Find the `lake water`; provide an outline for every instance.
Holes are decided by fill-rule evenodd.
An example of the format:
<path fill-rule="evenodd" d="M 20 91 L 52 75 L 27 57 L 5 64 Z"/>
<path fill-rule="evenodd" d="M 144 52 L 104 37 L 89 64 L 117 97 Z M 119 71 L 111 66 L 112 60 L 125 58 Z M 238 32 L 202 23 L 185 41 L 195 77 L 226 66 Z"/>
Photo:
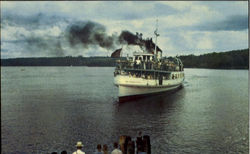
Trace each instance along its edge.
<path fill-rule="evenodd" d="M 117 98 L 118 89 L 113 85 L 113 74 L 114 68 L 110 67 L 1 67 L 1 127 L 2 153 L 50 153 L 54 151 L 60 152 L 66 150 L 71 154 L 75 149 L 75 145 L 78 140 L 82 141 L 84 145 L 83 151 L 89 154 L 94 152 L 97 144 L 107 144 L 110 152 L 111 151 L 113 142 L 118 141 L 118 137 L 122 135 L 128 135 L 135 138 L 139 131 L 146 135 L 150 135 L 151 142 L 152 154 L 179 153 L 234 153 L 248 153 L 249 149 L 249 114 L 248 70 L 223 70 L 201 69 L 185 69 L 185 82 L 183 88 L 174 93 L 146 98 L 132 102 L 118 103 Z"/>

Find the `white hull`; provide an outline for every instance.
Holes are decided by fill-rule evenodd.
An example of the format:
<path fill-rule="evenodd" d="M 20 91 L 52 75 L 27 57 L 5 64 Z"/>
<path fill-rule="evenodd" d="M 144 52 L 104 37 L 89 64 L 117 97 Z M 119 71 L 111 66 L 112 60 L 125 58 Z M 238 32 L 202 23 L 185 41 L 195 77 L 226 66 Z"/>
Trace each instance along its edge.
<path fill-rule="evenodd" d="M 164 87 L 153 87 L 155 88 L 148 87 L 150 88 L 144 87 L 138 87 L 128 86 L 124 86 L 120 85 L 119 88 L 119 97 L 133 96 L 140 95 L 144 95 L 157 93 L 173 90 L 181 86 L 181 84 L 178 84 L 178 85 L 166 87 L 162 88 Z"/>
<path fill-rule="evenodd" d="M 117 85 L 119 89 L 118 96 L 120 97 L 124 97 L 140 95 L 144 95 L 158 93 L 173 90 L 181 86 L 184 80 L 184 77 L 185 76 L 174 79 L 164 79 L 163 78 L 161 86 L 159 83 L 159 80 L 149 79 L 138 78 L 124 75 L 117 75 L 115 78 L 115 85 Z M 176 72 L 172 74 L 179 74 L 182 72 Z"/>

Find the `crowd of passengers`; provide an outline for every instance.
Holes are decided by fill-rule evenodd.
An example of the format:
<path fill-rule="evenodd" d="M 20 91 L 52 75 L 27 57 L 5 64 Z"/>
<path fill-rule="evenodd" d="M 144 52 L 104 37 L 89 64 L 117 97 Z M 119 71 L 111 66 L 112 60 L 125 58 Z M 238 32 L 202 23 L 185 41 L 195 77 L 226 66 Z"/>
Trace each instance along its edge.
<path fill-rule="evenodd" d="M 146 79 L 158 79 L 159 77 L 159 75 L 155 74 L 157 75 L 149 74 L 134 73 L 132 72 L 133 73 L 130 72 L 126 73 L 128 72 L 124 72 L 123 71 L 124 75 L 129 75 L 131 77 L 136 77 Z M 161 75 L 163 80 L 168 79 L 177 79 L 185 76 L 184 75 L 183 73 L 180 74 L 172 74 L 172 76 L 168 75 L 170 74 Z"/>
<path fill-rule="evenodd" d="M 172 74 L 173 75 L 167 74 L 162 74 L 160 75 L 156 73 L 157 74 L 154 74 L 150 73 L 152 74 L 137 72 L 128 72 L 116 70 L 114 73 L 114 76 L 119 75 L 117 74 L 128 75 L 130 77 L 134 77 L 146 79 L 157 79 L 161 76 L 163 80 L 177 79 L 180 78 L 184 77 L 184 73 Z"/>
<path fill-rule="evenodd" d="M 135 73 L 131 72 L 133 73 L 129 72 L 125 74 L 128 75 L 131 77 L 136 77 L 146 79 L 157 79 L 158 77 L 158 75 L 151 74 L 147 74 Z M 170 76 L 168 75 L 162 75 L 163 79 L 170 79 Z"/>
<path fill-rule="evenodd" d="M 180 64 L 178 65 L 171 61 L 165 60 L 154 61 L 150 60 L 143 60 L 140 58 L 136 59 L 134 61 L 130 59 L 131 60 L 122 61 L 118 62 L 117 68 L 120 69 L 126 68 L 141 69 L 149 69 L 158 70 L 175 71 L 183 71 L 183 66 Z"/>

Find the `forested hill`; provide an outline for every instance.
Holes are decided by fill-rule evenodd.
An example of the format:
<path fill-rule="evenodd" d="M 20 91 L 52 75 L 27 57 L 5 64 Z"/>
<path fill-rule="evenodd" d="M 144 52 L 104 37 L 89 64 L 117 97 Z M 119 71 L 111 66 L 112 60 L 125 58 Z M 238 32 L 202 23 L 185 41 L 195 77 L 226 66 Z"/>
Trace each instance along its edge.
<path fill-rule="evenodd" d="M 202 55 L 197 56 L 193 55 L 184 55 L 178 57 L 182 60 L 182 61 L 184 65 L 184 68 L 203 68 L 226 69 L 248 69 L 249 67 L 249 52 L 248 48 L 243 50 L 237 50 L 225 52 L 215 53 L 210 53 Z M 19 58 L 5 59 L 1 59 L 1 66 L 115 66 L 115 61 L 120 58 L 102 57 L 74 57 L 69 56 L 65 57 L 50 57 L 28 58 Z"/>
<path fill-rule="evenodd" d="M 245 49 L 241 50 L 236 50 L 225 52 L 216 53 L 216 52 L 200 55 L 199 56 L 191 55 L 179 56 L 183 63 L 185 68 L 204 68 L 223 69 L 248 69 L 249 67 L 249 49 Z"/>
<path fill-rule="evenodd" d="M 80 56 L 76 57 L 68 56 L 66 57 L 49 57 L 29 58 L 20 58 L 6 59 L 2 59 L 1 61 L 1 65 L 4 66 L 115 66 L 116 60 L 120 59 L 121 58 L 102 57 L 82 57 Z"/>

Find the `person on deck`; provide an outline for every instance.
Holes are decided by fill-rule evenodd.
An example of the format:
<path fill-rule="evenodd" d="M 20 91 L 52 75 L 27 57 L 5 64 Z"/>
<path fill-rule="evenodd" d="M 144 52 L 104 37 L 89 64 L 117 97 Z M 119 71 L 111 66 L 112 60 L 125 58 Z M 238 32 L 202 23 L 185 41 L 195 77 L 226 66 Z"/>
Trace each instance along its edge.
<path fill-rule="evenodd" d="M 73 154 L 85 154 L 85 152 L 81 151 L 81 150 L 83 146 L 82 142 L 78 141 L 76 145 L 77 151 L 73 152 Z"/>
<path fill-rule="evenodd" d="M 142 60 L 137 59 L 136 62 L 136 68 L 139 69 L 140 69 L 141 61 Z"/>

